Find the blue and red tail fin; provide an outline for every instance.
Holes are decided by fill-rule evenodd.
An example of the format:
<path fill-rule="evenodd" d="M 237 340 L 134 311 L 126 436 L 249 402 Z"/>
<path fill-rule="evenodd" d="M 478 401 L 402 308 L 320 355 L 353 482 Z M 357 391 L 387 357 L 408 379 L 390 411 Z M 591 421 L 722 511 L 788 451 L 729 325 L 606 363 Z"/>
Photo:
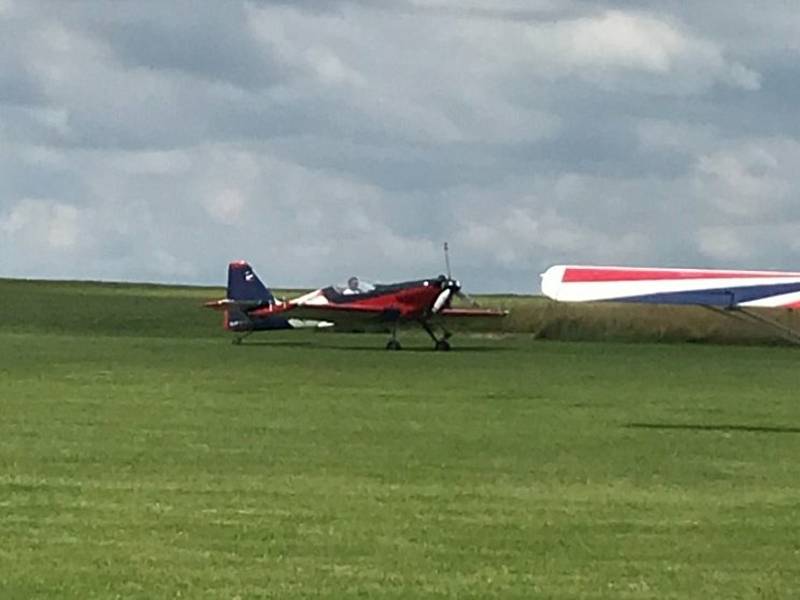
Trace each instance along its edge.
<path fill-rule="evenodd" d="M 229 263 L 228 273 L 227 294 L 227 298 L 231 300 L 253 302 L 260 302 L 270 304 L 274 303 L 275 299 L 272 293 L 257 276 L 250 265 L 244 261 L 238 261 Z"/>

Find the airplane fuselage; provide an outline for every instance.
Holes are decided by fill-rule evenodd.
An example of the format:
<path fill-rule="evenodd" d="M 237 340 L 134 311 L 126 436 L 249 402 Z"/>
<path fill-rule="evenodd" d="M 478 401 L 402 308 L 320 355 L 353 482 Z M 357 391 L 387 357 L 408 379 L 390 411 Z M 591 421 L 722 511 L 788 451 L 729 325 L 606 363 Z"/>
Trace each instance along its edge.
<path fill-rule="evenodd" d="M 392 322 L 406 320 L 418 320 L 424 318 L 430 314 L 437 300 L 450 283 L 446 278 L 440 276 L 435 278 L 383 285 L 377 285 L 374 290 L 356 293 L 345 293 L 332 286 L 319 289 L 289 301 L 276 303 L 256 308 L 247 313 L 252 320 L 267 320 L 277 324 L 276 320 L 282 314 L 291 312 L 302 307 L 305 313 L 313 313 L 315 306 L 324 311 L 361 312 L 375 316 L 380 322 Z"/>

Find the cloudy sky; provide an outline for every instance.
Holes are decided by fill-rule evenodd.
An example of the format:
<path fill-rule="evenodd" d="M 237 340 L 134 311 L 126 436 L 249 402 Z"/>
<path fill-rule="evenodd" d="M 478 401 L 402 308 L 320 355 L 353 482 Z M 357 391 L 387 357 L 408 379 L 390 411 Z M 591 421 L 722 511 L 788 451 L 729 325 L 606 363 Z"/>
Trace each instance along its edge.
<path fill-rule="evenodd" d="M 354 274 L 385 281 L 441 272 L 441 242 L 449 239 L 455 272 L 472 291 L 538 291 L 538 272 L 560 262 L 800 269 L 800 14 L 794 1 L 563 0 L 139 1 L 135 2 L 0 0 L 0 276 L 208 283 L 222 283 L 228 260 L 247 257 L 269 284 L 299 286 L 321 285 Z"/>

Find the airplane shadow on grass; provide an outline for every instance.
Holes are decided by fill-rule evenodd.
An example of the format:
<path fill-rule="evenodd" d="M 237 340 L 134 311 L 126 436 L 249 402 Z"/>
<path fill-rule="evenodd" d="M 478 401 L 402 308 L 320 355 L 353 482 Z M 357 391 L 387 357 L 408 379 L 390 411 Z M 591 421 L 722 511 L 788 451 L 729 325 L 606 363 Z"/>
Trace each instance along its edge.
<path fill-rule="evenodd" d="M 774 433 L 781 434 L 800 434 L 800 428 L 796 427 L 741 425 L 726 424 L 706 425 L 697 424 L 639 423 L 628 423 L 624 427 L 632 429 L 674 430 L 697 431 L 722 432 Z"/>
<path fill-rule="evenodd" d="M 239 344 L 233 344 L 234 347 L 244 348 L 249 347 L 310 347 L 318 345 L 311 341 L 279 340 L 275 341 L 259 340 L 247 340 Z"/>
<path fill-rule="evenodd" d="M 308 341 L 268 341 L 255 340 L 244 342 L 237 347 L 244 348 L 248 347 L 257 348 L 271 347 L 280 348 L 303 348 L 328 350 L 359 351 L 389 352 L 380 345 L 369 345 L 365 344 L 353 345 L 341 345 Z M 499 352 L 508 350 L 507 348 L 499 347 L 475 346 L 453 346 L 448 353 L 466 353 Z M 441 352 L 435 352 L 430 346 L 405 346 L 396 354 L 423 352 L 441 354 Z"/>

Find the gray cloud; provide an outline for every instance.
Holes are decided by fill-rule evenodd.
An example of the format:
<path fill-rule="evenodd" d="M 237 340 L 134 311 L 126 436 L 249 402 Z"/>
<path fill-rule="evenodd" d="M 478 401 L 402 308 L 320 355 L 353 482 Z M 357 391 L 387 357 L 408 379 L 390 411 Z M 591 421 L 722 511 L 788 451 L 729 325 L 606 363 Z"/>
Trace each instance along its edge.
<path fill-rule="evenodd" d="M 795 116 L 800 24 L 787 6 L 771 2 L 769 10 L 736 0 L 721 11 L 706 3 L 431 0 L 337 2 L 113 3 L 0 0 L 0 37 L 11 42 L 0 58 L 0 275 L 121 279 L 221 283 L 227 260 L 248 257 L 268 281 L 282 285 L 315 285 L 356 273 L 385 280 L 441 271 L 441 240 L 450 239 L 457 273 L 472 289 L 534 291 L 538 272 L 554 262 L 797 268 L 799 132 Z"/>

